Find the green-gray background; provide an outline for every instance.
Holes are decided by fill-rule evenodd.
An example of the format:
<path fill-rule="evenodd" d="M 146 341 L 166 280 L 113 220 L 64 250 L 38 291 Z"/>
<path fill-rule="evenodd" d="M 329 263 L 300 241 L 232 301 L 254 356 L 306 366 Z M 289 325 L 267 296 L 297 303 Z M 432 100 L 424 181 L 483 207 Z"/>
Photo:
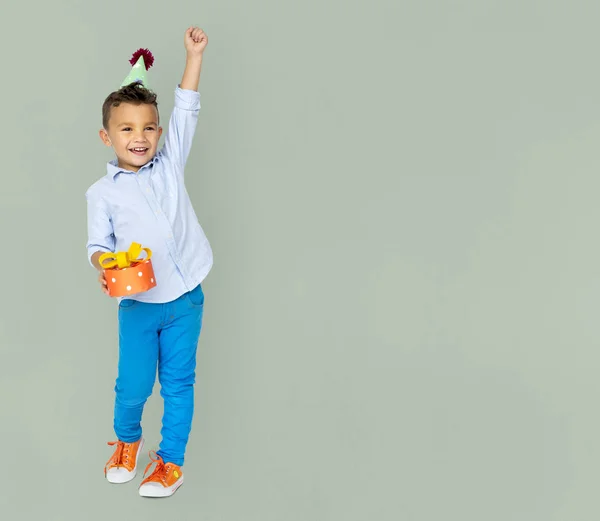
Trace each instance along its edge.
<path fill-rule="evenodd" d="M 0 18 L 2 121 L 0 365 L 0 513 L 51 521 L 120 519 L 250 521 L 597 521 L 600 456 L 599 365 L 600 225 L 600 92 L 598 2 L 522 0 L 331 1 L 81 2 L 60 1 L 11 4 Z M 215 253 L 215 267 L 205 283 L 206 311 L 198 358 L 197 410 L 187 457 L 185 486 L 169 501 L 141 500 L 133 483 L 119 488 L 103 481 L 103 465 L 111 453 L 113 389 L 117 357 L 115 303 L 102 295 L 85 257 L 86 225 L 85 190 L 104 173 L 110 154 L 97 137 L 102 100 L 129 72 L 128 55 L 142 45 L 157 55 L 150 76 L 167 119 L 184 64 L 183 31 L 190 25 L 200 25 L 210 36 L 201 83 L 203 109 L 187 171 L 188 189 Z M 157 445 L 162 403 L 155 395 L 148 404 L 143 427 L 151 447 Z"/>

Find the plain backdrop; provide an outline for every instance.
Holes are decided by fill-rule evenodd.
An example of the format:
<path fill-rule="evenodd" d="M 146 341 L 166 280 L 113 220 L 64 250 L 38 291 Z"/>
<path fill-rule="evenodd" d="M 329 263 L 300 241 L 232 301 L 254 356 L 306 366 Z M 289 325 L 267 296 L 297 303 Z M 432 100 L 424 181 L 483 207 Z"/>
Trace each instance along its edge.
<path fill-rule="evenodd" d="M 345 0 L 105 2 L 8 2 L 0 18 L 1 78 L 0 291 L 0 517 L 57 521 L 113 519 L 251 521 L 597 521 L 600 456 L 599 368 L 600 222 L 600 69 L 598 65 L 600 3 L 591 1 L 491 0 Z M 202 27 L 209 37 L 201 79 L 202 111 L 186 174 L 189 193 L 214 250 L 215 266 L 205 282 L 206 308 L 198 355 L 195 420 L 187 454 L 185 485 L 168 501 L 143 500 L 137 496 L 137 483 L 114 487 L 105 482 L 102 467 L 111 454 L 113 391 L 117 357 L 116 303 L 100 293 L 94 270 L 86 263 L 86 189 L 103 174 L 111 153 L 98 139 L 102 101 L 129 72 L 129 55 L 139 47 L 149 47 L 157 59 L 149 74 L 166 123 L 185 61 L 183 33 L 190 24 Z M 150 449 L 158 445 L 162 405 L 157 393 L 148 402 L 143 424 Z"/>

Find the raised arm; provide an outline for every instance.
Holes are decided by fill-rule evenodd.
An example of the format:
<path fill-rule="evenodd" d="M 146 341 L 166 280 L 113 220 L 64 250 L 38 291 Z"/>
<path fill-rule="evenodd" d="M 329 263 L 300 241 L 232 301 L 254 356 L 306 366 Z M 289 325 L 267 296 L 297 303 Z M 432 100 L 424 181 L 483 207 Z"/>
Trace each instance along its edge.
<path fill-rule="evenodd" d="M 184 40 L 186 51 L 186 65 L 180 85 L 176 88 L 174 109 L 171 116 L 163 150 L 163 154 L 170 162 L 179 167 L 178 170 L 182 173 L 190 152 L 197 123 L 200 106 L 200 94 L 198 93 L 203 53 L 208 41 L 204 32 L 200 28 L 192 27 L 186 30 Z"/>
<path fill-rule="evenodd" d="M 195 27 L 191 27 L 186 30 L 184 38 L 184 42 L 186 50 L 186 65 L 181 83 L 181 88 L 194 91 L 198 90 L 202 64 L 203 53 L 208 42 L 207 35 L 199 28 Z"/>

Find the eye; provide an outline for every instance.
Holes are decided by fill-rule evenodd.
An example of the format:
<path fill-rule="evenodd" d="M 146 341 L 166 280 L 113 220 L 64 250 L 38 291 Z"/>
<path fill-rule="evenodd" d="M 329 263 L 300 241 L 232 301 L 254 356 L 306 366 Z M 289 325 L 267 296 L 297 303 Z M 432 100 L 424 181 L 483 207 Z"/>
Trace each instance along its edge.
<path fill-rule="evenodd" d="M 123 128 L 122 131 L 129 131 L 132 129 L 128 127 L 125 128 Z"/>
<path fill-rule="evenodd" d="M 146 130 L 150 130 L 153 131 L 156 129 L 153 127 L 147 127 Z"/>

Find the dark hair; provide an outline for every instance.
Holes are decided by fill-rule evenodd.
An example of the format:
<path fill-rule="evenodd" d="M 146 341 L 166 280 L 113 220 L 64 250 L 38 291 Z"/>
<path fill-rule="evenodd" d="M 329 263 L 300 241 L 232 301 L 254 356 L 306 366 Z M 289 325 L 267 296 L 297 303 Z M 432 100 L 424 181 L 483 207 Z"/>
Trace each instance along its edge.
<path fill-rule="evenodd" d="M 128 103 L 136 105 L 147 104 L 152 105 L 156 108 L 158 113 L 157 95 L 137 82 L 135 82 L 121 88 L 116 91 L 111 93 L 106 99 L 103 104 L 102 111 L 102 116 L 103 128 L 107 128 L 112 108 L 118 106 L 122 103 Z"/>

